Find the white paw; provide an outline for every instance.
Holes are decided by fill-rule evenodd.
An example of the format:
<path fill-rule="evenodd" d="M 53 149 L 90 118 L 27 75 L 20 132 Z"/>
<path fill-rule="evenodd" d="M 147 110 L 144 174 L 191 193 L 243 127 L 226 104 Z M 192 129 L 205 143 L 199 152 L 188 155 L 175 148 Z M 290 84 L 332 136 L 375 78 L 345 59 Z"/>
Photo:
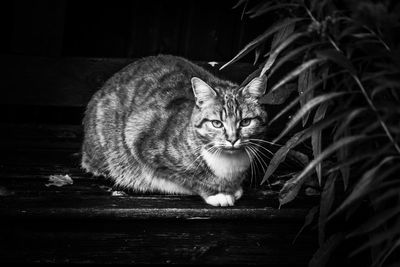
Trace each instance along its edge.
<path fill-rule="evenodd" d="M 244 189 L 240 188 L 234 193 L 235 200 L 237 200 L 241 198 L 243 194 L 243 190 Z"/>
<path fill-rule="evenodd" d="M 205 198 L 206 203 L 207 203 L 213 206 L 233 206 L 235 201 L 235 196 L 231 195 L 224 194 L 222 193 L 218 193 L 218 194 L 210 196 Z"/>

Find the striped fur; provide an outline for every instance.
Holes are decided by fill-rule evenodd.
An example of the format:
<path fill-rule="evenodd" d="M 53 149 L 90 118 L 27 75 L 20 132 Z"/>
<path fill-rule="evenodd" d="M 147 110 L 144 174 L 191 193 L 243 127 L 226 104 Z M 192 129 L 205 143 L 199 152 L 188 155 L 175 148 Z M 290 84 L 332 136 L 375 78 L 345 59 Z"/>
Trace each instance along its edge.
<path fill-rule="evenodd" d="M 251 83 L 243 89 L 233 83 L 219 79 L 200 67 L 180 57 L 161 55 L 141 59 L 129 65 L 114 75 L 92 98 L 87 107 L 84 119 L 84 140 L 82 148 L 82 168 L 95 175 L 109 177 L 119 186 L 143 192 L 153 191 L 177 194 L 197 194 L 213 205 L 228 205 L 241 194 L 241 183 L 252 159 L 245 151 L 245 144 L 248 137 L 260 135 L 265 129 L 266 114 L 257 101 L 257 89 L 261 95 L 263 91 L 259 85 L 251 87 Z M 254 118 L 247 127 L 239 126 L 243 118 Z M 224 125 L 220 128 L 213 127 L 212 120 L 219 120 Z"/>

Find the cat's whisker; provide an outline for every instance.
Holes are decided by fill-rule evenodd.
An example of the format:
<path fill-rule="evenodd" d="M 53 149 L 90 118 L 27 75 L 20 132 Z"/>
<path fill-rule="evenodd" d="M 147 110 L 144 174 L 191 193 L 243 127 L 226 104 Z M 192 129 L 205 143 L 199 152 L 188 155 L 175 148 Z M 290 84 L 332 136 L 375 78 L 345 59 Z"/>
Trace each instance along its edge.
<path fill-rule="evenodd" d="M 253 138 L 248 139 L 251 141 L 256 141 L 266 143 L 272 145 L 279 146 L 283 146 L 283 145 L 276 143 L 271 142 L 261 139 Z"/>
<path fill-rule="evenodd" d="M 263 154 L 267 159 L 271 159 L 267 157 L 263 152 L 259 150 L 255 147 L 252 148 L 255 150 L 256 154 L 257 152 Z M 266 168 L 268 168 L 268 164 L 263 160 L 262 160 L 262 156 L 261 158 L 262 162 L 265 164 Z M 270 183 L 267 179 L 268 186 L 271 187 L 270 184 Z M 265 176 L 266 171 L 263 167 L 264 174 Z"/>
<path fill-rule="evenodd" d="M 184 173 L 188 171 L 191 166 L 198 160 L 202 157 L 201 153 L 200 155 L 198 155 L 194 161 L 190 164 L 187 167 L 184 172 Z M 199 150 L 200 149 L 214 142 L 210 142 L 199 146 Z M 214 148 L 214 146 L 212 146 L 208 148 L 204 148 L 206 149 L 206 151 L 212 150 L 210 149 Z M 200 164 L 200 162 L 196 168 L 197 169 Z"/>
<path fill-rule="evenodd" d="M 249 141 L 248 142 L 248 143 L 254 145 L 263 149 L 272 155 L 274 155 L 274 153 L 268 149 L 264 147 L 259 144 Z"/>
<path fill-rule="evenodd" d="M 248 147 L 248 148 L 253 151 L 254 155 L 255 155 L 257 160 L 260 164 L 262 168 L 264 173 L 266 172 L 266 169 L 264 167 L 264 163 L 267 167 L 267 165 L 264 160 L 259 156 L 261 155 L 258 155 L 256 148 L 255 148 L 251 146 Z"/>
<path fill-rule="evenodd" d="M 266 169 L 267 169 L 269 165 L 268 164 L 261 155 L 259 155 L 260 163 L 264 172 L 264 174 L 266 173 Z M 260 153 L 265 156 L 265 154 L 263 153 L 255 147 L 253 147 L 255 153 L 258 154 Z M 265 157 L 268 159 L 271 159 L 267 157 Z M 265 167 L 265 168 L 263 167 L 264 165 Z"/>
<path fill-rule="evenodd" d="M 249 146 L 248 147 L 251 152 L 252 150 L 253 155 L 254 154 L 256 161 L 257 162 L 260 164 L 263 171 L 263 175 L 266 171 L 264 167 L 265 162 L 261 159 L 256 150 L 256 148 Z M 256 180 L 257 182 L 257 177 Z"/>
<path fill-rule="evenodd" d="M 271 160 L 271 157 L 270 156 L 266 154 L 257 147 L 255 147 L 251 144 L 247 145 L 253 147 L 253 149 L 254 149 L 265 158 L 269 160 Z"/>
<path fill-rule="evenodd" d="M 244 147 L 245 151 L 249 158 L 250 164 L 250 169 L 251 173 L 250 178 L 250 186 L 252 186 L 253 182 L 254 171 L 253 164 L 253 160 L 252 160 L 253 158 L 251 153 L 249 152 L 247 147 Z"/>

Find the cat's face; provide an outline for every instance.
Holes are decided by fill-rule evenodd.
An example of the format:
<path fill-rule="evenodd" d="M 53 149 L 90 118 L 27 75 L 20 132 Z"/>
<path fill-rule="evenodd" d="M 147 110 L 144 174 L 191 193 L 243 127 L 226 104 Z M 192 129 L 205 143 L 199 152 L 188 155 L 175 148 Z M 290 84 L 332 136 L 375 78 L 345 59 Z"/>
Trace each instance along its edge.
<path fill-rule="evenodd" d="M 209 152 L 214 154 L 237 155 L 245 153 L 251 153 L 251 148 L 257 145 L 257 140 L 266 128 L 266 120 L 267 116 L 266 112 L 259 103 L 258 100 L 265 92 L 265 85 L 261 78 L 254 78 L 249 84 L 242 88 L 213 88 L 198 78 L 192 78 L 192 85 L 196 100 L 196 106 L 192 118 L 195 129 L 204 146 Z"/>

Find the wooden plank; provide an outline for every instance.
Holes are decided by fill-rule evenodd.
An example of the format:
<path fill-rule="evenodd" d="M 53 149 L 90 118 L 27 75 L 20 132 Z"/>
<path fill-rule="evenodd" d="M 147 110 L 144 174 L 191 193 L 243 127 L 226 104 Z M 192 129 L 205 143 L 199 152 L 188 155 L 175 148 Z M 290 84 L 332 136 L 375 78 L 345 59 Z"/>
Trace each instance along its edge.
<path fill-rule="evenodd" d="M 63 194 L 61 193 L 56 195 L 24 197 L 19 195 L 11 196 L 3 196 L 0 205 L 0 214 L 3 219 L 12 218 L 22 218 L 20 219 L 38 218 L 89 219 L 206 219 L 249 219 L 270 220 L 287 221 L 301 223 L 311 206 L 311 203 L 297 202 L 295 207 L 285 207 L 278 210 L 278 202 L 276 198 L 261 197 L 256 198 L 247 194 L 233 207 L 214 207 L 207 204 L 198 196 L 145 195 L 119 196 L 112 197 L 99 194 L 90 196 L 77 196 L 73 194 Z"/>
<path fill-rule="evenodd" d="M 7 89 L 0 99 L 0 104 L 38 105 L 53 106 L 85 107 L 93 93 L 99 89 L 106 80 L 119 70 L 128 64 L 134 61 L 134 59 L 128 59 L 114 58 L 110 59 L 92 58 L 58 58 L 30 57 L 10 55 L 2 55 L 0 63 L 2 87 Z M 253 68 L 250 64 L 239 63 L 219 72 L 218 69 L 221 64 L 213 67 L 206 62 L 198 62 L 198 64 L 219 75 L 240 83 L 250 73 Z"/>
<path fill-rule="evenodd" d="M 269 222 L 253 220 L 239 220 L 230 222 L 223 220 L 157 220 L 121 221 L 97 220 L 81 221 L 65 219 L 58 220 L 47 219 L 45 220 L 30 220 L 29 224 L 22 221 L 12 221 L 3 224 L 0 230 L 0 262 L 7 263 L 119 263 L 129 264 L 136 263 L 220 264 L 263 264 L 285 266 L 289 264 L 305 266 L 316 247 L 314 236 L 302 234 L 295 244 L 291 244 L 299 228 L 296 224 L 283 224 L 279 222 Z"/>

